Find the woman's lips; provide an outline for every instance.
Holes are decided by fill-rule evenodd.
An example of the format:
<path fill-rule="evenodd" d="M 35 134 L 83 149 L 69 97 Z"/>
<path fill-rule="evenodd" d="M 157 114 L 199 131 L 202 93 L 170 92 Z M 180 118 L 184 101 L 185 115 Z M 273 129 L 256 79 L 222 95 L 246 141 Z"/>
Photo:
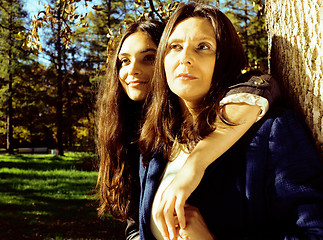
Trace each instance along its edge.
<path fill-rule="evenodd" d="M 146 81 L 129 81 L 131 82 L 127 82 L 126 84 L 131 87 L 136 87 L 141 85 L 149 83 Z"/>
<path fill-rule="evenodd" d="M 180 78 L 182 80 L 193 80 L 197 78 L 197 77 L 194 76 L 194 75 L 187 73 L 181 73 L 177 75 L 176 78 Z"/>

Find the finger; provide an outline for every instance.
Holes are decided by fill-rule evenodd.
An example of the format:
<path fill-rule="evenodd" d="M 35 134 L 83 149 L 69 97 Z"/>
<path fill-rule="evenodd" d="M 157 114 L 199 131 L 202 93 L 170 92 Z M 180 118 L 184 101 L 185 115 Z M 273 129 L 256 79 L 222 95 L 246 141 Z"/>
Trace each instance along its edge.
<path fill-rule="evenodd" d="M 166 203 L 164 209 L 164 216 L 168 231 L 170 240 L 171 239 L 174 239 L 175 235 L 175 219 L 174 215 L 175 211 L 174 212 L 175 205 L 175 201 L 171 201 Z"/>
<path fill-rule="evenodd" d="M 155 214 L 155 218 L 156 224 L 164 239 L 169 239 L 169 236 L 166 223 L 164 217 L 164 209 L 166 202 L 163 201 L 162 200 L 158 206 L 157 210 Z"/>
<path fill-rule="evenodd" d="M 180 228 L 183 229 L 186 227 L 185 212 L 184 207 L 185 203 L 182 199 L 178 198 L 177 197 L 175 205 L 175 209 L 179 224 Z"/>

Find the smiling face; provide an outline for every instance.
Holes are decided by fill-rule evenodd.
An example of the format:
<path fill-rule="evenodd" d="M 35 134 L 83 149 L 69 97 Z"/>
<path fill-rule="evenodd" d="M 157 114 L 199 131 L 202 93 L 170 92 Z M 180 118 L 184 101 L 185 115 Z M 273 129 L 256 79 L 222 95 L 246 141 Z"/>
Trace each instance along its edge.
<path fill-rule="evenodd" d="M 142 101 L 146 98 L 148 91 L 148 84 L 151 80 L 154 72 L 155 55 L 157 47 L 156 45 L 146 33 L 139 31 L 128 36 L 123 43 L 118 56 L 118 60 L 121 64 L 119 72 L 119 79 L 124 90 L 130 99 L 136 101 Z"/>
<path fill-rule="evenodd" d="M 216 54 L 216 43 L 214 31 L 212 25 L 207 19 L 199 17 L 190 17 L 179 23 L 174 29 L 167 42 L 166 54 L 164 60 L 165 72 L 168 85 L 171 91 L 177 95 L 180 99 L 187 106 L 193 107 L 197 106 L 202 99 L 208 92 L 210 88 L 215 64 Z"/>

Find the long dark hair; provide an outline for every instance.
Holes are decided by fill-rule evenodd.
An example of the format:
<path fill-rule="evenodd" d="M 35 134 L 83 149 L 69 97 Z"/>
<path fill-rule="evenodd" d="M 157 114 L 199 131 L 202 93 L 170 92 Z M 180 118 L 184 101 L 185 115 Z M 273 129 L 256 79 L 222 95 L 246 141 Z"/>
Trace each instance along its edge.
<path fill-rule="evenodd" d="M 157 52 L 155 70 L 155 74 L 152 81 L 152 91 L 148 98 L 148 108 L 145 121 L 142 129 L 139 144 L 143 157 L 144 165 L 151 159 L 153 153 L 159 152 L 164 155 L 164 159 L 168 159 L 172 144 L 176 138 L 183 143 L 189 144 L 193 142 L 193 147 L 197 141 L 206 136 L 215 129 L 215 120 L 220 111 L 219 101 L 225 96 L 229 86 L 236 84 L 239 80 L 239 76 L 246 63 L 246 59 L 242 45 L 235 29 L 229 19 L 218 9 L 212 6 L 200 3 L 193 2 L 186 4 L 181 4 L 174 13 L 168 22 L 163 33 Z M 168 40 L 175 27 L 182 21 L 191 17 L 201 17 L 207 19 L 212 25 L 214 30 L 216 41 L 216 59 L 211 86 L 209 91 L 202 101 L 199 108 L 199 115 L 193 125 L 183 116 L 179 103 L 178 98 L 169 88 L 166 81 L 164 62 L 165 54 Z"/>
<path fill-rule="evenodd" d="M 107 211 L 119 220 L 125 220 L 128 216 L 128 207 L 131 194 L 131 174 L 129 169 L 130 161 L 135 158 L 126 153 L 134 141 L 138 140 L 139 127 L 138 123 L 141 117 L 141 104 L 130 100 L 120 84 L 119 77 L 119 71 L 121 64 L 118 59 L 118 55 L 123 43 L 127 37 L 136 32 L 141 31 L 147 34 L 154 42 L 157 47 L 164 27 L 162 23 L 155 21 L 147 21 L 143 22 L 134 23 L 127 28 L 122 37 L 113 57 L 109 60 L 106 75 L 99 85 L 99 91 L 97 97 L 97 119 L 96 123 L 97 131 L 97 150 L 100 161 L 99 164 L 99 173 L 97 183 L 100 203 L 99 204 L 98 212 L 101 216 Z M 129 120 L 129 115 L 133 118 Z"/>

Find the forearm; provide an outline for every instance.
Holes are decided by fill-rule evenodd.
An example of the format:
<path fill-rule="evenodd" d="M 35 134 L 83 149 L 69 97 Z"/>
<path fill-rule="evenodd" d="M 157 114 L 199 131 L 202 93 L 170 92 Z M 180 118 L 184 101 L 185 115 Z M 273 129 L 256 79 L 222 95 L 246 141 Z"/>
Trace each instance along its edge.
<path fill-rule="evenodd" d="M 224 153 L 237 141 L 242 137 L 245 133 L 255 122 L 259 113 L 260 109 L 258 106 L 254 105 L 253 106 L 245 104 L 228 104 L 223 110 L 224 115 L 232 122 L 238 125 L 230 126 L 224 123 L 220 120 L 217 121 L 217 127 L 214 132 L 210 134 L 204 139 L 199 142 L 195 148 L 191 153 L 183 167 L 193 167 L 196 171 L 200 172 L 205 170 L 210 164 L 218 158 Z"/>

